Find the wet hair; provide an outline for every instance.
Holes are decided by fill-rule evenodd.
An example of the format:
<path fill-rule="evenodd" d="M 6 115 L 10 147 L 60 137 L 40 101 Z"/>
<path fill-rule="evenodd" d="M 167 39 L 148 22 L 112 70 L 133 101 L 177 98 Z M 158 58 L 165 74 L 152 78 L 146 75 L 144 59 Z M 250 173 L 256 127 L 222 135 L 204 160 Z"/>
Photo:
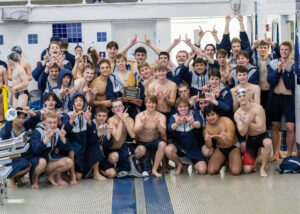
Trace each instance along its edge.
<path fill-rule="evenodd" d="M 205 65 L 207 65 L 206 60 L 205 60 L 202 58 L 195 58 L 197 59 L 193 60 L 192 66 L 195 67 L 196 64 L 200 64 L 201 63 Z"/>
<path fill-rule="evenodd" d="M 117 49 L 119 49 L 118 43 L 114 41 L 110 41 L 106 46 L 106 49 L 110 49 L 114 47 Z"/>
<path fill-rule="evenodd" d="M 116 63 L 117 59 L 124 59 L 127 63 L 127 58 L 124 54 L 120 53 L 116 55 L 115 60 L 115 65 Z"/>
<path fill-rule="evenodd" d="M 211 69 L 208 73 L 208 75 L 209 79 L 211 77 L 219 77 L 217 78 L 221 79 L 221 75 L 219 69 L 215 68 Z"/>
<path fill-rule="evenodd" d="M 236 57 L 236 58 L 240 58 L 238 57 L 242 56 L 246 58 L 249 59 L 249 55 L 246 51 L 240 50 L 242 51 L 239 51 Z"/>
<path fill-rule="evenodd" d="M 182 82 L 178 85 L 178 89 L 180 88 L 187 87 L 185 88 L 189 89 L 189 86 L 187 82 L 184 81 Z"/>
<path fill-rule="evenodd" d="M 145 48 L 140 46 L 141 47 L 136 48 L 135 51 L 135 55 L 138 53 L 142 53 L 147 54 L 147 52 Z"/>
<path fill-rule="evenodd" d="M 236 70 L 236 74 L 241 73 L 248 73 L 248 68 L 247 68 L 244 66 L 237 66 Z"/>
<path fill-rule="evenodd" d="M 145 98 L 144 103 L 148 102 L 146 101 L 151 101 L 153 103 L 158 104 L 158 102 L 157 97 L 153 95 L 150 95 Z"/>
<path fill-rule="evenodd" d="M 83 50 L 82 46 L 78 45 L 77 45 L 74 50 L 76 51 L 76 49 L 81 48 L 79 49 Z"/>
<path fill-rule="evenodd" d="M 68 49 L 69 44 L 68 41 L 64 40 L 62 40 L 61 43 L 61 48 L 64 49 Z"/>
<path fill-rule="evenodd" d="M 189 100 L 190 99 L 186 98 L 179 97 L 176 99 L 175 106 L 177 109 L 180 104 L 186 104 L 190 109 L 190 105 Z"/>
<path fill-rule="evenodd" d="M 17 113 L 18 118 L 20 115 L 24 115 L 26 118 L 27 116 L 28 115 L 23 112 L 19 112 L 25 110 L 21 107 L 17 107 L 14 109 L 18 112 Z"/>
<path fill-rule="evenodd" d="M 169 53 L 165 51 L 161 51 L 159 54 L 159 59 L 160 57 L 160 56 L 164 55 L 165 57 L 166 55 L 169 61 L 170 57 Z"/>
<path fill-rule="evenodd" d="M 225 49 L 221 49 L 217 51 L 216 55 L 217 59 L 219 56 L 225 57 L 229 55 L 228 54 L 226 50 Z"/>
<path fill-rule="evenodd" d="M 288 46 L 291 52 L 292 52 L 293 48 L 292 44 L 290 43 L 292 42 L 286 41 L 282 42 L 280 45 L 280 47 L 283 46 Z"/>
<path fill-rule="evenodd" d="M 213 50 L 216 51 L 216 47 L 212 44 L 207 44 L 205 47 L 205 51 L 208 46 L 214 47 L 213 48 Z"/>
<path fill-rule="evenodd" d="M 155 67 L 155 71 L 160 70 L 168 70 L 167 67 L 168 66 L 162 63 L 158 63 Z"/>
<path fill-rule="evenodd" d="M 219 116 L 220 116 L 220 112 L 218 107 L 216 105 L 210 104 L 204 108 L 204 115 L 206 119 L 206 116 L 212 112 L 214 112 Z"/>
<path fill-rule="evenodd" d="M 231 41 L 231 45 L 233 43 L 240 43 L 241 45 L 241 40 L 240 39 L 235 37 L 235 39 L 234 37 Z"/>
<path fill-rule="evenodd" d="M 140 71 L 143 67 L 149 67 L 150 68 L 149 64 L 146 62 L 142 62 L 142 63 L 138 65 L 138 69 L 139 73 Z"/>
<path fill-rule="evenodd" d="M 95 108 L 95 115 L 96 115 L 101 112 L 102 114 L 102 112 L 108 114 L 108 111 L 106 107 L 102 105 L 98 106 Z"/>
<path fill-rule="evenodd" d="M 104 63 L 108 64 L 111 69 L 111 65 L 109 60 L 107 59 L 103 59 L 99 61 L 98 66 L 99 70 L 100 70 L 100 66 Z"/>
<path fill-rule="evenodd" d="M 44 102 L 45 102 L 50 99 L 51 96 L 57 103 L 57 95 L 53 92 L 49 92 L 45 94 L 44 98 Z"/>

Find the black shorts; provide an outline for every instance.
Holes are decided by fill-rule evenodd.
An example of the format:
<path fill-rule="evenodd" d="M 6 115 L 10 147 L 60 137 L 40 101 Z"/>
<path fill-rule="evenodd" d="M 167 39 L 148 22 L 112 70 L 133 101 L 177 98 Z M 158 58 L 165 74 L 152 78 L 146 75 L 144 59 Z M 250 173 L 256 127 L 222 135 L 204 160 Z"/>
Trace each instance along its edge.
<path fill-rule="evenodd" d="M 235 144 L 231 147 L 227 148 L 221 148 L 217 146 L 218 150 L 227 158 L 228 158 L 229 154 L 233 149 L 238 148 L 239 148 L 239 142 Z"/>
<path fill-rule="evenodd" d="M 267 107 L 268 99 L 269 91 L 263 91 L 262 89 L 261 94 L 261 104 L 265 111 L 266 111 Z"/>
<path fill-rule="evenodd" d="M 295 104 L 293 95 L 288 95 L 276 94 L 274 93 L 272 97 L 270 113 L 272 123 L 273 122 L 281 122 L 282 113 L 283 113 L 286 119 L 286 123 L 287 122 L 295 123 Z"/>
<path fill-rule="evenodd" d="M 28 97 L 29 100 L 29 94 L 28 90 L 23 90 L 25 91 L 20 91 L 15 93 L 15 97 L 17 100 L 19 96 L 23 94 L 26 94 Z"/>
<path fill-rule="evenodd" d="M 266 132 L 256 136 L 248 136 L 246 143 L 246 148 L 244 152 L 244 165 L 249 165 L 253 166 L 255 162 L 259 148 L 263 147 L 263 140 L 267 138 L 270 138 L 267 132 Z"/>
<path fill-rule="evenodd" d="M 164 142 L 164 140 L 163 140 L 159 138 L 160 139 L 157 139 L 151 142 L 144 142 L 138 141 L 137 146 L 141 145 L 145 147 L 146 147 L 147 150 L 156 152 L 158 148 L 158 146 L 160 142 Z"/>
<path fill-rule="evenodd" d="M 114 165 L 110 163 L 107 159 L 103 159 L 100 163 L 99 165 L 100 169 L 101 170 L 105 171 L 109 169 L 114 168 Z"/>

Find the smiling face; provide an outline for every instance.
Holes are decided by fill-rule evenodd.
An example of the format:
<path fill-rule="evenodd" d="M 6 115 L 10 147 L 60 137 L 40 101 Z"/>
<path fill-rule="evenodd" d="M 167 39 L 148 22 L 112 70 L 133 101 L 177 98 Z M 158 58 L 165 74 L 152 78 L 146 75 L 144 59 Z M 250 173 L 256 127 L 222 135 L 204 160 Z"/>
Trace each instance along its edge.
<path fill-rule="evenodd" d="M 226 61 L 227 57 L 223 55 L 218 55 L 217 60 L 220 66 L 222 66 L 226 65 Z"/>
<path fill-rule="evenodd" d="M 237 59 L 237 64 L 241 66 L 247 67 L 249 62 L 249 59 L 242 55 L 239 55 Z"/>
<path fill-rule="evenodd" d="M 210 112 L 207 114 L 206 113 L 206 118 L 208 122 L 208 123 L 212 125 L 216 123 L 219 117 L 219 116 L 216 112 L 212 111 Z"/>
<path fill-rule="evenodd" d="M 155 74 L 159 80 L 161 80 L 165 79 L 167 74 L 167 70 L 165 69 L 160 69 L 155 71 L 156 74 Z"/>
<path fill-rule="evenodd" d="M 238 72 L 237 74 L 237 78 L 240 84 L 243 84 L 247 82 L 248 77 L 248 73 L 244 72 Z"/>
<path fill-rule="evenodd" d="M 235 55 L 236 54 L 241 50 L 241 46 L 240 42 L 235 42 L 231 44 L 232 51 Z"/>
<path fill-rule="evenodd" d="M 188 54 L 185 52 L 181 51 L 177 53 L 176 59 L 179 66 L 185 63 L 188 58 Z"/>
<path fill-rule="evenodd" d="M 143 62 L 145 62 L 145 61 L 147 57 L 147 55 L 145 53 L 141 52 L 137 52 L 135 55 L 136 62 L 139 64 Z"/>
<path fill-rule="evenodd" d="M 95 116 L 96 120 L 98 124 L 104 124 L 106 122 L 107 118 L 108 118 L 107 113 L 103 112 L 98 112 Z"/>
<path fill-rule="evenodd" d="M 52 97 L 54 96 L 48 96 L 50 97 L 46 100 L 45 101 L 45 105 L 47 109 L 53 111 L 51 110 L 55 110 L 55 107 L 57 103 L 56 100 Z"/>
<path fill-rule="evenodd" d="M 116 47 L 112 46 L 113 47 L 109 48 L 106 49 L 108 54 L 109 58 L 115 58 L 118 52 L 118 49 Z"/>
<path fill-rule="evenodd" d="M 185 103 L 181 102 L 183 103 L 179 103 L 177 107 L 177 109 L 179 113 L 180 116 L 187 116 L 189 111 L 189 106 Z"/>
<path fill-rule="evenodd" d="M 140 69 L 140 73 L 144 79 L 148 79 L 151 75 L 151 70 L 149 66 L 145 66 L 141 68 Z"/>
<path fill-rule="evenodd" d="M 44 121 L 45 129 L 47 130 L 51 129 L 49 130 L 56 130 L 58 121 L 57 118 L 50 117 L 46 117 L 46 119 Z"/>
<path fill-rule="evenodd" d="M 103 63 L 99 66 L 101 75 L 105 76 L 103 77 L 108 77 L 111 73 L 111 68 L 109 64 L 104 62 L 105 63 Z"/>
<path fill-rule="evenodd" d="M 260 56 L 264 57 L 268 55 L 269 47 L 268 45 L 260 45 L 262 46 L 258 46 L 257 51 L 259 55 Z"/>
<path fill-rule="evenodd" d="M 185 86 L 178 88 L 178 91 L 179 97 L 184 98 L 189 98 L 190 96 L 190 89 Z"/>
<path fill-rule="evenodd" d="M 112 110 L 114 113 L 119 112 L 123 112 L 124 110 L 124 106 L 122 102 L 120 101 L 115 101 L 117 102 L 113 102 L 112 105 Z"/>
<path fill-rule="evenodd" d="M 220 78 L 216 76 L 210 76 L 209 81 L 210 84 L 212 88 L 215 88 L 219 86 L 220 84 Z"/>
<path fill-rule="evenodd" d="M 281 57 L 286 58 L 288 58 L 290 56 L 291 52 L 290 47 L 289 46 L 281 45 L 280 48 L 280 53 Z"/>
<path fill-rule="evenodd" d="M 84 71 L 83 75 L 84 79 L 88 82 L 91 82 L 93 80 L 95 72 L 94 70 L 90 68 L 86 68 Z"/>
<path fill-rule="evenodd" d="M 49 53 L 51 56 L 55 56 L 58 57 L 61 53 L 61 49 L 59 45 L 54 43 L 52 43 L 49 48 Z"/>
<path fill-rule="evenodd" d="M 249 99 L 248 95 L 247 95 L 243 93 L 242 93 L 237 96 L 237 100 L 241 107 L 242 106 L 243 106 L 249 103 Z"/>
<path fill-rule="evenodd" d="M 213 46 L 209 45 L 207 45 L 205 49 L 205 53 L 211 58 L 213 59 L 214 57 L 215 51 Z"/>
<path fill-rule="evenodd" d="M 169 64 L 169 60 L 167 55 L 160 55 L 159 58 L 159 63 L 161 63 L 167 65 Z"/>
<path fill-rule="evenodd" d="M 57 80 L 59 73 L 59 68 L 57 67 L 52 67 L 51 69 L 50 67 L 49 74 L 51 80 Z"/>
<path fill-rule="evenodd" d="M 203 63 L 196 63 L 194 66 L 194 71 L 200 74 L 201 74 L 205 71 L 206 67 L 207 66 Z"/>
<path fill-rule="evenodd" d="M 149 111 L 155 111 L 156 105 L 157 104 L 148 99 L 145 104 L 146 105 L 146 109 Z"/>
<path fill-rule="evenodd" d="M 14 121 L 15 124 L 19 127 L 23 126 L 26 118 L 27 117 L 23 114 L 19 114 L 15 120 Z"/>
<path fill-rule="evenodd" d="M 79 111 L 83 110 L 84 105 L 84 101 L 82 97 L 81 96 L 77 96 L 74 100 L 74 102 L 73 106 L 75 110 L 75 111 Z"/>

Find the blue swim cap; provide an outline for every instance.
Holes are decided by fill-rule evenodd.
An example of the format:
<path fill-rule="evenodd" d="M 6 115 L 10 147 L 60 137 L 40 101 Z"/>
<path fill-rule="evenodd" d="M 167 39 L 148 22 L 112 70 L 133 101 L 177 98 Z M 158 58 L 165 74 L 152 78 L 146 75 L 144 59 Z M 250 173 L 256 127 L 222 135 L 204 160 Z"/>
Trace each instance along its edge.
<path fill-rule="evenodd" d="M 22 48 L 19 46 L 16 46 L 12 47 L 11 51 L 18 52 L 16 53 L 22 54 Z"/>
<path fill-rule="evenodd" d="M 9 54 L 7 58 L 12 60 L 16 62 L 20 61 L 19 60 L 18 55 L 16 53 L 12 53 L 10 54 Z"/>

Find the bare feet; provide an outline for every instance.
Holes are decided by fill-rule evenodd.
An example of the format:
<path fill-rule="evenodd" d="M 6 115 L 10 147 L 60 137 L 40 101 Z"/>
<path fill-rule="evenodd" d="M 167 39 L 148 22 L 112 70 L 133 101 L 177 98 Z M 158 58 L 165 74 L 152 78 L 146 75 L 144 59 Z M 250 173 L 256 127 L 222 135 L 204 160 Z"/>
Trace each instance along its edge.
<path fill-rule="evenodd" d="M 174 175 L 180 175 L 182 170 L 183 166 L 182 164 L 178 164 L 177 167 L 176 172 L 175 170 Z"/>
<path fill-rule="evenodd" d="M 61 186 L 67 186 L 68 184 L 66 181 L 61 178 L 58 178 L 56 179 L 58 184 Z"/>
<path fill-rule="evenodd" d="M 32 187 L 31 185 L 32 189 L 39 189 L 38 183 L 33 183 Z"/>
<path fill-rule="evenodd" d="M 265 168 L 264 170 L 261 166 L 260 173 L 260 177 L 264 178 L 268 176 L 265 170 Z"/>
<path fill-rule="evenodd" d="M 72 179 L 70 182 L 71 185 L 77 185 L 78 184 L 76 179 Z"/>
<path fill-rule="evenodd" d="M 152 170 L 152 175 L 154 175 L 156 177 L 161 178 L 163 176 L 155 170 Z"/>
<path fill-rule="evenodd" d="M 107 178 L 103 176 L 99 173 L 94 173 L 93 178 L 94 180 L 101 181 L 107 181 Z"/>
<path fill-rule="evenodd" d="M 292 154 L 288 154 L 287 156 L 285 155 L 280 152 L 279 153 L 279 158 L 282 159 L 286 158 L 288 156 L 292 156 L 290 155 Z"/>
<path fill-rule="evenodd" d="M 270 158 L 270 162 L 277 161 L 279 161 L 280 160 L 279 155 L 280 154 L 276 154 L 274 155 Z"/>
<path fill-rule="evenodd" d="M 54 186 L 59 186 L 59 185 L 55 180 L 53 176 L 48 176 L 48 181 Z"/>
<path fill-rule="evenodd" d="M 26 184 L 26 183 L 23 179 L 23 177 L 19 176 L 17 178 L 16 176 L 16 180 L 15 178 L 17 184 L 19 185 L 17 186 L 22 186 Z"/>
<path fill-rule="evenodd" d="M 7 186 L 10 188 L 17 188 L 16 183 L 15 185 L 15 180 L 13 179 L 7 179 Z"/>

